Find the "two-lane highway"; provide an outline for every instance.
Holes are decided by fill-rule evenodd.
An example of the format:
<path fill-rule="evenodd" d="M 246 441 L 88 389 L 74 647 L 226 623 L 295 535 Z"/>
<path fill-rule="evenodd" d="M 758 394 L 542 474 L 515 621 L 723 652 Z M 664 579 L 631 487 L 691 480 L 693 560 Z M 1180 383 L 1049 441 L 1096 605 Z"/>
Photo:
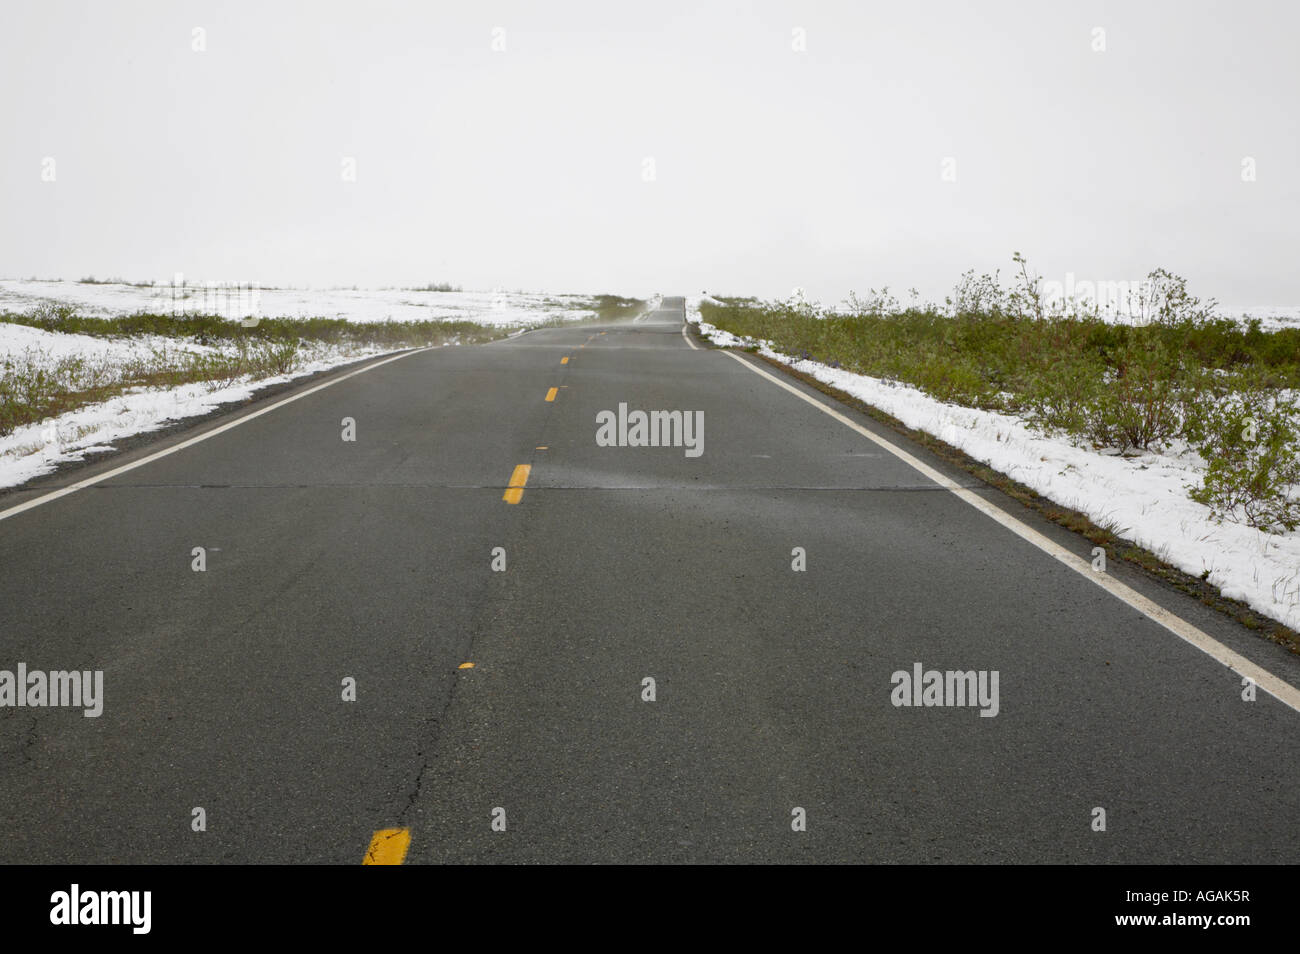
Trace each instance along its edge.
<path fill-rule="evenodd" d="M 855 861 L 860 862 L 1294 862 L 1300 859 L 1299 712 L 1265 692 L 1245 702 L 1240 676 L 853 428 L 760 374 L 762 362 L 699 347 L 685 336 L 682 299 L 668 299 L 641 321 L 544 329 L 490 345 L 419 351 L 340 380 L 198 442 L 0 520 L 0 669 L 104 671 L 104 711 L 93 719 L 72 708 L 0 707 L 1 859 L 8 862 L 361 862 L 377 831 L 409 832 L 405 862 Z M 1112 565 L 1107 572 L 1286 683 L 1300 685 L 1298 660 L 1189 600 Z M 790 385 L 1084 559 L 1092 544 L 1044 522 L 864 417 L 795 382 Z M 894 673 L 978 673 L 992 705 L 900 705 Z M 665 446 L 642 446 L 635 411 L 644 413 Z M 37 500 L 48 486 L 8 496 L 0 509 Z M 120 459 L 75 475 L 75 480 L 121 468 Z"/>

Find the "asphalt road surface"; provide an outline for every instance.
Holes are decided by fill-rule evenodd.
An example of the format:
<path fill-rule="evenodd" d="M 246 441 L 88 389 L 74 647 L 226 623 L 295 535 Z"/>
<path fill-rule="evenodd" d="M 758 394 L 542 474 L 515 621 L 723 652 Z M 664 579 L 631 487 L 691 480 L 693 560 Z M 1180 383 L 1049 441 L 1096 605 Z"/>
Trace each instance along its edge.
<path fill-rule="evenodd" d="M 79 708 L 0 708 L 0 861 L 10 862 L 359 862 L 402 858 L 376 831 L 406 831 L 405 862 L 1300 862 L 1300 713 L 1267 693 L 1245 702 L 1240 676 L 832 416 L 752 370 L 761 361 L 697 347 L 683 335 L 682 299 L 669 299 L 642 320 L 541 330 L 489 345 L 420 351 L 355 374 L 200 441 L 0 521 L 0 670 L 103 670 L 103 714 L 88 719 Z M 1193 601 L 1114 564 L 1106 571 L 1283 680 L 1300 685 L 1298 660 Z M 703 413 L 702 454 L 683 446 L 599 446 L 597 418 L 620 408 Z M 895 706 L 895 671 L 997 672 L 997 706 Z M 1085 560 L 1092 547 L 855 412 L 796 382 L 792 386 L 901 448 Z M 1 510 L 173 446 L 259 409 L 255 407 L 1 500 Z M 206 548 L 206 570 L 194 571 L 194 547 Z M 355 441 L 342 440 L 344 417 L 355 420 Z"/>

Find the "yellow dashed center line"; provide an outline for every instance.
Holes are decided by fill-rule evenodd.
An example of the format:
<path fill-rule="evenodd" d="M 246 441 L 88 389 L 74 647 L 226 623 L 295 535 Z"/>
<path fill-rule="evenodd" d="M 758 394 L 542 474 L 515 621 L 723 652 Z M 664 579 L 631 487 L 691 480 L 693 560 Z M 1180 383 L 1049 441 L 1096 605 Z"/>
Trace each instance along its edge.
<path fill-rule="evenodd" d="M 531 467 L 525 463 L 515 467 L 504 495 L 502 499 L 509 504 L 518 504 L 522 498 L 524 488 L 527 482 Z"/>
<path fill-rule="evenodd" d="M 402 865 L 411 840 L 410 828 L 391 828 L 375 831 L 363 861 L 363 865 Z"/>
<path fill-rule="evenodd" d="M 363 865 L 399 865 L 403 864 L 411 839 L 410 828 L 391 828 L 375 831 L 363 861 Z M 531 470 L 531 465 L 519 464 L 514 469 L 502 500 L 509 504 L 517 504 L 521 501 Z M 547 390 L 545 400 L 552 403 L 558 394 L 559 387 L 552 387 Z M 459 670 L 475 669 L 475 663 L 466 661 L 458 665 Z M 561 360 L 561 364 L 567 364 L 570 357 L 564 356 Z M 546 450 L 548 445 L 539 445 L 536 450 Z"/>

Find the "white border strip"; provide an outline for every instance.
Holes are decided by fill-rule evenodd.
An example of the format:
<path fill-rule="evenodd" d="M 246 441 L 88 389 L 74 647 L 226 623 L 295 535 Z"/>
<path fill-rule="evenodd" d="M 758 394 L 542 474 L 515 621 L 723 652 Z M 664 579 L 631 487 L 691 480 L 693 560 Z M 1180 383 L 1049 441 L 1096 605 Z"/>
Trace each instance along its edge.
<path fill-rule="evenodd" d="M 848 417 L 732 352 L 723 351 L 748 369 L 774 383 L 867 438 L 965 502 L 1181 638 L 1231 670 L 1250 679 L 1260 688 L 1294 710 L 1300 712 L 1300 690 L 1217 641 L 1207 634 L 1121 582 L 1102 572 L 1093 571 L 1089 562 L 1054 542 L 972 491 L 962 487 L 892 443 L 866 429 Z"/>
<path fill-rule="evenodd" d="M 427 347 L 404 352 L 332 379 L 297 393 L 191 438 L 136 460 L 1 511 L 0 521 L 142 466 L 218 435 L 281 407 L 348 379 L 411 355 L 433 349 Z"/>

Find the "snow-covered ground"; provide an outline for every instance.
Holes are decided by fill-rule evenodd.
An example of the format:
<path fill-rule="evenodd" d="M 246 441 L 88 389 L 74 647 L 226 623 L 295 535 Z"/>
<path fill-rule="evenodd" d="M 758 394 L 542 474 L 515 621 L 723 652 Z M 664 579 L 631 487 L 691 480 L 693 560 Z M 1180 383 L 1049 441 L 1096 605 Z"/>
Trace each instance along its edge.
<path fill-rule="evenodd" d="M 349 290 L 249 289 L 187 287 L 188 298 L 174 297 L 171 286 L 141 287 L 122 284 L 0 280 L 0 310 L 25 315 L 44 305 L 73 305 L 81 315 L 105 317 L 143 312 L 219 314 L 232 320 L 256 317 L 342 317 L 357 322 L 469 319 L 483 325 L 527 327 L 554 320 L 576 320 L 590 316 L 591 299 L 585 296 L 528 294 L 517 292 L 432 292 L 392 290 Z M 111 450 L 114 440 L 155 429 L 178 419 L 205 414 L 222 403 L 246 399 L 255 390 L 382 352 L 386 349 L 303 343 L 303 363 L 290 375 L 241 381 L 228 388 L 199 383 L 166 389 L 138 389 L 101 404 L 89 406 L 0 437 L 0 487 L 15 486 L 54 470 L 60 463 Z M 83 358 L 88 364 L 110 367 L 169 354 L 212 352 L 212 347 L 159 336 L 108 338 L 51 332 L 19 324 L 0 322 L 0 359 L 49 367 L 66 358 Z"/>
<path fill-rule="evenodd" d="M 576 320 L 589 315 L 590 297 L 575 295 L 550 295 L 500 291 L 472 292 L 434 292 L 393 289 L 250 289 L 245 287 L 195 284 L 177 288 L 169 284 L 142 287 L 126 284 L 86 284 L 70 281 L 0 280 L 0 310 L 25 314 L 45 303 L 73 305 L 82 315 L 95 317 L 141 313 L 171 313 L 175 308 L 187 313 L 216 314 L 233 320 L 255 317 L 341 317 L 357 322 L 439 320 L 470 320 L 489 325 L 531 325 L 555 319 Z"/>
<path fill-rule="evenodd" d="M 1207 508 L 1188 498 L 1188 487 L 1199 486 L 1203 463 L 1193 452 L 1147 453 L 1137 457 L 1119 457 L 1072 445 L 1069 439 L 1047 436 L 1019 417 L 943 403 L 908 385 L 854 373 L 775 352 L 764 342 L 744 341 L 701 320 L 698 296 L 688 299 L 687 319 L 699 324 L 701 335 L 724 347 L 758 345 L 761 352 L 888 413 L 910 427 L 930 433 L 1058 503 L 1087 514 L 1097 524 L 1107 526 L 1185 572 L 1199 577 L 1208 570 L 1208 580 L 1226 596 L 1239 600 L 1294 629 L 1300 630 L 1300 532 L 1274 535 L 1229 522 L 1214 523 Z"/>
<path fill-rule="evenodd" d="M 212 350 L 203 346 L 162 336 L 137 336 L 130 338 L 104 338 L 79 334 L 50 332 L 24 325 L 0 321 L 0 358 L 19 356 L 25 353 L 42 356 L 50 360 L 79 357 L 89 360 L 104 360 L 122 362 L 132 358 L 146 356 L 155 350 L 200 353 Z"/>
<path fill-rule="evenodd" d="M 214 383 L 194 383 L 171 388 L 136 388 L 106 402 L 90 405 L 39 423 L 23 426 L 0 438 L 0 487 L 16 486 L 57 469 L 58 464 L 113 450 L 113 442 L 124 437 L 154 430 L 176 420 L 205 414 L 223 403 L 246 399 L 259 389 L 382 352 L 386 349 L 370 347 L 344 347 L 306 342 L 300 348 L 301 363 L 291 374 L 255 379 L 245 378 L 225 388 Z M 215 348 L 153 336 L 113 339 L 48 332 L 23 325 L 0 323 L 0 358 L 47 366 L 70 356 L 113 366 L 162 354 L 215 352 Z"/>
<path fill-rule="evenodd" d="M 1248 318 L 1259 318 L 1262 329 L 1268 331 L 1286 327 L 1300 327 L 1300 306 L 1278 305 L 1221 305 L 1216 308 L 1216 313 L 1222 316 L 1244 321 Z"/>

